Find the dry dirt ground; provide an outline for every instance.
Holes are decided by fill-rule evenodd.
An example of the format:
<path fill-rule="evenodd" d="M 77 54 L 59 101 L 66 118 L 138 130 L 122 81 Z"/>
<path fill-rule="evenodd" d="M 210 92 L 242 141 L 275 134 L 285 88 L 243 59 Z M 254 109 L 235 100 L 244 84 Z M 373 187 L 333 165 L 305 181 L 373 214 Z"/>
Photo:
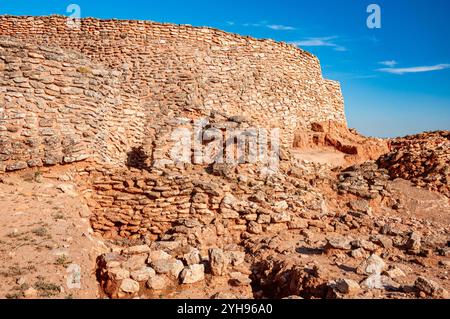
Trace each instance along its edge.
<path fill-rule="evenodd" d="M 42 297 L 61 298 L 97 298 L 97 283 L 95 277 L 95 258 L 102 252 L 103 246 L 100 241 L 92 237 L 88 218 L 89 210 L 77 193 L 75 187 L 70 183 L 42 177 L 40 173 L 30 172 L 4 178 L 0 184 L 0 217 L 2 221 L 0 228 L 0 298 Z"/>
<path fill-rule="evenodd" d="M 325 174 L 331 183 L 317 184 L 317 188 L 327 201 L 317 216 L 307 216 L 307 226 L 274 234 L 258 234 L 236 243 L 246 252 L 245 263 L 236 271 L 247 277 L 243 284 L 231 284 L 228 276 L 214 276 L 205 272 L 205 280 L 192 284 L 173 287 L 157 291 L 148 290 L 135 297 L 159 299 L 222 298 L 256 298 L 301 296 L 305 298 L 441 298 L 436 291 L 426 295 L 416 289 L 418 277 L 425 277 L 450 292 L 450 258 L 449 251 L 450 199 L 445 195 L 422 188 L 402 179 L 389 180 L 384 187 L 388 195 L 362 201 L 367 205 L 362 214 L 348 209 L 352 202 L 361 202 L 361 197 L 351 192 L 352 187 L 361 187 L 360 182 L 358 169 L 346 173 L 350 179 L 340 180 L 341 171 L 337 167 L 344 166 L 345 154 L 326 148 L 294 151 L 292 155 L 298 161 L 309 161 L 336 168 Z M 102 298 L 107 296 L 101 288 L 96 275 L 98 257 L 107 253 L 121 251 L 126 245 L 94 236 L 89 223 L 90 212 L 86 200 L 89 190 L 75 185 L 76 165 L 23 171 L 0 176 L 0 288 L 0 298 Z M 386 265 L 383 275 L 383 289 L 359 288 L 357 294 L 327 295 L 336 280 L 349 280 L 362 285 L 368 274 L 357 273 L 358 266 L 372 254 L 381 255 Z M 413 232 L 420 233 L 419 251 L 411 252 L 406 248 Z M 340 186 L 351 184 L 348 192 L 341 192 L 332 185 L 336 183 Z M 335 242 L 335 247 L 329 248 L 330 242 Z M 250 278 L 252 283 L 244 283 Z"/>

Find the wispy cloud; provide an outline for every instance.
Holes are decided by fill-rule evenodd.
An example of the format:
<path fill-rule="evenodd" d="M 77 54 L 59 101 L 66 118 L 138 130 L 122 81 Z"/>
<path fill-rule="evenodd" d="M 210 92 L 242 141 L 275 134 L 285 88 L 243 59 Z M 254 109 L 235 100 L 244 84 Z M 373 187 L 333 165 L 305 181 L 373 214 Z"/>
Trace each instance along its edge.
<path fill-rule="evenodd" d="M 332 36 L 330 37 L 324 37 L 308 38 L 304 40 L 295 41 L 291 42 L 290 43 L 298 47 L 332 47 L 334 50 L 344 52 L 342 51 L 347 51 L 347 48 L 343 46 L 336 44 L 334 40 L 338 38 L 337 36 Z"/>
<path fill-rule="evenodd" d="M 267 25 L 267 27 L 273 30 L 278 30 L 285 31 L 296 30 L 296 28 L 291 26 L 283 25 Z"/>
<path fill-rule="evenodd" d="M 377 69 L 377 71 L 393 74 L 402 75 L 410 73 L 418 73 L 436 71 L 440 70 L 449 69 L 450 68 L 450 64 L 437 64 L 439 65 L 429 66 L 422 66 L 403 68 L 385 68 Z"/>
<path fill-rule="evenodd" d="M 390 60 L 386 61 L 382 61 L 378 63 L 380 64 L 391 68 L 398 64 L 395 60 Z"/>
<path fill-rule="evenodd" d="M 247 27 L 257 27 L 268 28 L 273 30 L 282 31 L 289 31 L 296 30 L 298 29 L 292 26 L 279 24 L 269 24 L 269 22 L 267 21 L 261 21 L 257 23 L 246 23 L 242 24 L 242 26 Z"/>
<path fill-rule="evenodd" d="M 231 21 L 226 21 L 227 25 L 232 26 L 236 25 L 235 24 L 235 22 Z"/>

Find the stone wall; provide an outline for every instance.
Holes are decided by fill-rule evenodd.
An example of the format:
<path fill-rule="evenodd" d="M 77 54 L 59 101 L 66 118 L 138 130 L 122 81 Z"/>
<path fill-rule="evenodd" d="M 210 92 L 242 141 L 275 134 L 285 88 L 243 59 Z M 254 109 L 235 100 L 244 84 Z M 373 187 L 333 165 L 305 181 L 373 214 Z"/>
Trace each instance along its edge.
<path fill-rule="evenodd" d="M 96 156 L 104 161 L 119 164 L 125 163 L 129 152 L 135 147 L 144 146 L 150 158 L 155 159 L 158 150 L 170 143 L 171 121 L 174 117 L 196 118 L 210 115 L 211 111 L 219 111 L 231 116 L 246 116 L 251 126 L 282 129 L 282 144 L 291 148 L 295 130 L 307 129 L 311 123 L 330 120 L 345 123 L 342 98 L 339 84 L 322 78 L 320 64 L 317 58 L 309 53 L 293 46 L 268 40 L 258 40 L 213 29 L 138 21 L 82 19 L 80 30 L 68 28 L 65 17 L 20 17 L 0 16 L 0 66 L 2 70 L 0 97 L 0 129 L 1 151 L 0 170 L 23 168 L 26 162 L 30 166 L 77 160 L 90 156 Z M 37 139 L 29 149 L 25 140 L 30 138 Z M 56 133 L 55 142 L 47 141 Z"/>
<path fill-rule="evenodd" d="M 265 232 L 276 232 L 288 229 L 297 229 L 309 226 L 307 219 L 311 213 L 322 209 L 323 198 L 313 190 L 309 184 L 294 177 L 288 177 L 282 174 L 266 177 L 259 175 L 249 177 L 249 173 L 237 174 L 230 172 L 226 176 L 206 173 L 202 170 L 178 170 L 170 169 L 151 172 L 137 169 L 123 170 L 112 168 L 87 169 L 89 182 L 86 188 L 92 190 L 88 201 L 92 211 L 92 228 L 106 237 L 142 238 L 140 236 L 151 236 L 151 239 L 162 238 L 168 234 L 173 237 L 179 235 L 190 240 L 192 244 L 215 245 L 214 239 L 220 238 L 221 242 L 233 242 L 244 234 L 259 234 Z"/>

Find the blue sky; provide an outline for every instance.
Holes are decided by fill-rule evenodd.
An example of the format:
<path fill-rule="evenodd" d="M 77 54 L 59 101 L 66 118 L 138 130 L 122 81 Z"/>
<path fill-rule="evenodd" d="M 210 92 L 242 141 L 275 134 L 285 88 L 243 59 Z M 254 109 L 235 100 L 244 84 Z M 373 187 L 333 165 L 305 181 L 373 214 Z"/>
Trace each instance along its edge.
<path fill-rule="evenodd" d="M 299 0 L 246 1 L 228 0 L 200 0 L 196 1 L 158 0 L 143 1 L 133 0 L 122 1 L 40 0 L 0 0 L 0 14 L 30 15 L 70 14 L 65 11 L 69 4 L 79 4 L 82 17 L 137 19 L 215 27 L 230 32 L 293 43 L 317 55 L 321 61 L 325 77 L 341 81 L 349 125 L 367 135 L 389 137 L 411 134 L 426 130 L 450 129 L 450 0 L 317 0 L 313 1 Z M 381 29 L 368 29 L 366 22 L 369 15 L 366 11 L 368 4 L 377 3 L 381 9 Z"/>

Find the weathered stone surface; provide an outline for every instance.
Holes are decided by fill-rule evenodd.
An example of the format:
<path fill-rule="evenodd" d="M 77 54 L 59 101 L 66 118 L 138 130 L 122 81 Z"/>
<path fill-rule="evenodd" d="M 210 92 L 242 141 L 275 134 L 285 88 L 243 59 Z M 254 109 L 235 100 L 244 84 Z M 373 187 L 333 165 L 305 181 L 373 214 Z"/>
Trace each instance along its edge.
<path fill-rule="evenodd" d="M 336 282 L 336 287 L 338 291 L 344 294 L 352 295 L 356 295 L 361 290 L 360 286 L 356 281 L 349 279 L 341 279 L 337 281 Z"/>
<path fill-rule="evenodd" d="M 159 274 L 166 274 L 174 277 L 177 278 L 184 267 L 183 263 L 179 260 L 172 258 L 170 259 L 160 259 L 152 262 L 151 265 L 154 270 Z"/>
<path fill-rule="evenodd" d="M 365 287 L 369 289 L 384 289 L 384 286 L 382 282 L 382 278 L 380 274 L 381 273 L 374 273 L 368 277 L 362 282 L 361 281 L 361 286 Z"/>
<path fill-rule="evenodd" d="M 135 256 L 131 256 L 129 259 L 122 263 L 122 268 L 132 271 L 139 269 L 141 269 L 146 264 L 147 256 L 145 255 L 133 255 Z"/>
<path fill-rule="evenodd" d="M 166 288 L 168 284 L 168 279 L 163 275 L 156 275 L 151 277 L 150 277 L 147 282 L 147 286 L 149 289 L 156 290 L 162 290 Z"/>
<path fill-rule="evenodd" d="M 209 258 L 211 271 L 213 275 L 220 276 L 224 275 L 226 272 L 229 262 L 228 258 L 225 253 L 221 249 L 217 248 L 213 248 L 209 250 Z"/>
<path fill-rule="evenodd" d="M 135 280 L 139 282 L 143 281 L 147 281 L 150 277 L 152 277 L 156 275 L 156 273 L 154 269 L 150 267 L 145 267 L 140 269 L 132 271 L 130 274 L 130 277 Z"/>
<path fill-rule="evenodd" d="M 185 264 L 190 265 L 199 264 L 201 261 L 201 257 L 200 253 L 198 249 L 193 249 L 188 253 L 183 255 L 183 260 L 187 263 Z"/>
<path fill-rule="evenodd" d="M 138 282 L 134 280 L 127 278 L 123 280 L 120 286 L 120 290 L 127 293 L 135 293 L 139 292 L 140 287 Z"/>
<path fill-rule="evenodd" d="M 108 277 L 115 281 L 123 280 L 124 279 L 129 278 L 130 274 L 131 273 L 127 270 L 122 268 L 113 268 L 108 270 Z"/>
<path fill-rule="evenodd" d="M 129 247 L 123 250 L 124 253 L 127 254 L 142 254 L 149 253 L 150 251 L 150 247 L 147 245 L 138 245 L 140 246 L 135 246 Z"/>
<path fill-rule="evenodd" d="M 357 269 L 357 273 L 362 274 L 369 274 L 367 275 L 375 274 L 379 274 L 383 271 L 386 266 L 386 265 L 382 258 L 375 254 L 372 254 L 372 255 L 360 264 Z"/>
<path fill-rule="evenodd" d="M 347 250 L 351 249 L 350 240 L 342 237 L 329 237 L 331 238 L 327 238 L 327 246 L 331 248 L 338 249 Z"/>
<path fill-rule="evenodd" d="M 417 232 L 412 232 L 407 241 L 406 246 L 407 249 L 413 252 L 420 252 L 421 246 L 421 235 Z"/>
<path fill-rule="evenodd" d="M 415 282 L 415 286 L 418 290 L 423 292 L 428 295 L 437 298 L 443 298 L 445 299 L 450 297 L 448 291 L 443 288 L 435 282 L 431 280 L 424 277 L 418 277 Z"/>
<path fill-rule="evenodd" d="M 249 285 L 251 284 L 251 280 L 248 275 L 245 275 L 239 272 L 233 272 L 231 273 L 230 274 L 230 283 L 235 286 L 244 286 Z"/>
<path fill-rule="evenodd" d="M 204 265 L 202 264 L 193 264 L 195 265 L 190 265 L 186 268 L 183 269 L 180 275 L 181 283 L 184 284 L 191 284 L 204 280 Z"/>

